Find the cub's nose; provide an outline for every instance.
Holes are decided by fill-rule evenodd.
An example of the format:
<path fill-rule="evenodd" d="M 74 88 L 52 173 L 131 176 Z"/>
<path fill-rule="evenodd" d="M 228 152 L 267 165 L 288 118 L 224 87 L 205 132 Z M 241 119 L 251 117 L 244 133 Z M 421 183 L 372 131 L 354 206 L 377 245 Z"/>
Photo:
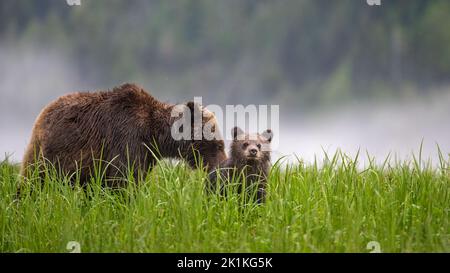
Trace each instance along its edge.
<path fill-rule="evenodd" d="M 256 150 L 258 149 L 253 148 L 252 149 L 251 148 L 249 152 L 251 154 L 249 155 L 256 156 L 258 151 Z"/>

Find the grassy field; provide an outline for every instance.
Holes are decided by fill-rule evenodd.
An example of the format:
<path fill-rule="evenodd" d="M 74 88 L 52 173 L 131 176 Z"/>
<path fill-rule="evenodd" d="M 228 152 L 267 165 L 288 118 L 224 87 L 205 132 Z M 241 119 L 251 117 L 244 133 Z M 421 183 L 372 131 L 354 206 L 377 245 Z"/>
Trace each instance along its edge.
<path fill-rule="evenodd" d="M 318 164 L 297 164 L 281 168 L 276 164 L 270 175 L 267 201 L 264 205 L 246 204 L 236 195 L 225 199 L 215 195 L 208 196 L 204 191 L 205 172 L 191 170 L 183 165 L 159 164 L 145 181 L 141 181 L 138 188 L 132 182 L 128 188 L 117 191 L 102 188 L 97 180 L 86 191 L 78 187 L 72 189 L 65 179 L 51 172 L 46 177 L 44 187 L 37 187 L 19 202 L 14 201 L 19 171 L 17 166 L 4 162 L 0 165 L 0 252 L 70 252 L 66 248 L 69 241 L 79 241 L 82 252 L 369 252 L 366 245 L 371 241 L 379 242 L 382 252 L 450 252 L 450 228 L 449 224 L 450 190 L 449 159 L 442 157 L 438 168 L 414 160 L 408 163 L 386 163 L 357 168 L 354 160 L 338 153 L 333 157 Z"/>

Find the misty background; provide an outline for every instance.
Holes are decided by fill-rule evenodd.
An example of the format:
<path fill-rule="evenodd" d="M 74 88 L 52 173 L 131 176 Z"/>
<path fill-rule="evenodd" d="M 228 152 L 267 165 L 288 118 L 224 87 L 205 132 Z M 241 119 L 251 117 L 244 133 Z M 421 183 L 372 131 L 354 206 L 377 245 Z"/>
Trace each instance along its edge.
<path fill-rule="evenodd" d="M 381 6 L 368 6 L 365 0 L 279 0 L 211 0 L 155 1 L 81 0 L 81 6 L 68 6 L 65 0 L 2 0 L 0 4 L 0 160 L 9 155 L 13 161 L 20 162 L 31 133 L 32 124 L 42 108 L 58 96 L 76 91 L 106 90 L 125 82 L 134 82 L 142 86 L 158 99 L 173 103 L 183 102 L 201 96 L 205 105 L 251 104 L 280 105 L 280 132 L 274 132 L 280 143 L 274 150 L 274 159 L 295 154 L 307 162 L 323 156 L 323 151 L 332 153 L 339 148 L 350 155 L 355 155 L 359 148 L 363 154 L 367 151 L 380 162 L 390 153 L 400 159 L 408 159 L 413 151 L 417 153 L 423 139 L 423 157 L 438 158 L 436 143 L 448 157 L 450 146 L 450 0 L 382 0 Z"/>

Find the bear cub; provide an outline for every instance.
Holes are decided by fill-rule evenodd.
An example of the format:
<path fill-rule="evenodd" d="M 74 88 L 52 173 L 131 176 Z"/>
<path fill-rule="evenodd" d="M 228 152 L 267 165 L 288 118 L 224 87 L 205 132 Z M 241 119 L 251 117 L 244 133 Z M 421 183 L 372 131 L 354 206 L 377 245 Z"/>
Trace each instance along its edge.
<path fill-rule="evenodd" d="M 251 134 L 245 133 L 238 127 L 234 127 L 231 132 L 233 139 L 230 148 L 228 159 L 219 164 L 218 168 L 209 174 L 209 191 L 216 192 L 220 186 L 219 192 L 223 196 L 226 186 L 232 183 L 237 183 L 237 189 L 240 194 L 244 188 L 250 198 L 256 197 L 257 204 L 265 201 L 267 178 L 271 164 L 271 155 L 270 146 L 273 136 L 272 130 L 268 129 L 260 134 Z"/>

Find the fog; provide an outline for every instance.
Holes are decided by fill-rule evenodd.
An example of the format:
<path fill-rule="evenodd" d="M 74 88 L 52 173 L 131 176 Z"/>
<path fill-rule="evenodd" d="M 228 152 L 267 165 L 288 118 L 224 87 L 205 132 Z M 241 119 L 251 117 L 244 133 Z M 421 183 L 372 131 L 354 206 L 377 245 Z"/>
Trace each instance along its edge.
<path fill-rule="evenodd" d="M 70 61 L 57 51 L 48 49 L 20 48 L 6 47 L 8 48 L 0 48 L 0 147 L 1 160 L 7 157 L 13 161 L 20 162 L 31 133 L 32 126 L 35 119 L 42 108 L 48 103 L 59 96 L 72 90 L 78 90 L 78 88 L 83 88 L 82 80 L 78 77 L 75 69 L 70 66 Z"/>
<path fill-rule="evenodd" d="M 437 143 L 447 157 L 450 146 L 450 128 L 448 120 L 450 116 L 450 92 L 448 91 L 436 92 L 426 98 L 394 99 L 390 102 L 367 101 L 363 103 L 329 107 L 322 110 L 308 111 L 286 109 L 280 104 L 280 132 L 274 132 L 278 142 L 273 149 L 273 161 L 285 156 L 285 162 L 295 162 L 297 157 L 311 163 L 315 157 L 322 159 L 325 152 L 332 154 L 339 148 L 348 155 L 355 156 L 359 149 L 363 158 L 362 162 L 366 162 L 366 151 L 381 163 L 388 154 L 400 160 L 410 159 L 413 152 L 417 155 L 422 141 L 423 145 L 422 158 L 431 158 L 436 164 L 438 160 Z M 29 139 L 33 123 L 41 109 L 49 102 L 61 95 L 80 90 L 93 90 L 114 87 L 86 82 L 75 67 L 71 65 L 73 62 L 55 49 L 43 48 L 9 48 L 0 48 L 0 159 L 8 157 L 15 162 L 20 162 Z M 220 105 L 225 102 L 218 101 L 213 103 Z M 230 134 L 226 130 L 223 134 Z"/>
<path fill-rule="evenodd" d="M 308 162 L 313 162 L 315 157 L 323 160 L 325 152 L 331 155 L 338 149 L 353 157 L 360 153 L 359 163 L 368 164 L 367 154 L 374 158 L 380 165 L 388 155 L 391 160 L 411 160 L 413 154 L 418 158 L 422 143 L 421 155 L 423 160 L 431 159 L 434 166 L 439 163 L 438 144 L 445 157 L 450 147 L 450 128 L 448 121 L 450 114 L 450 97 L 448 93 L 423 100 L 414 100 L 388 103 L 380 105 L 376 103 L 346 107 L 308 117 L 299 122 L 283 123 L 280 135 L 281 140 L 280 147 L 274 152 L 275 158 L 293 153 Z M 288 160 L 295 162 L 295 156 L 288 156 Z"/>

